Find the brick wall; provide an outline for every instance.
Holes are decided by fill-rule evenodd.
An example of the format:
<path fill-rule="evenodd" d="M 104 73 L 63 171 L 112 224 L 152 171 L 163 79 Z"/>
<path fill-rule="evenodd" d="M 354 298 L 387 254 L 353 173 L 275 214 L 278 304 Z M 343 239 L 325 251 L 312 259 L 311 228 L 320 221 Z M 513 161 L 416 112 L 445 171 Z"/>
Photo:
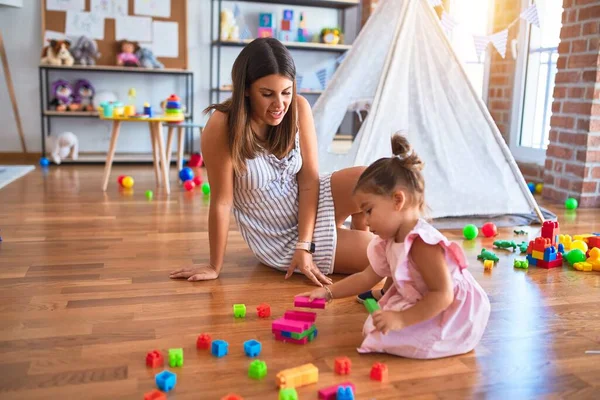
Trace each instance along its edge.
<path fill-rule="evenodd" d="M 563 24 L 562 28 L 552 110 L 550 141 L 546 155 L 543 197 L 563 202 L 568 197 L 578 198 L 581 207 L 600 207 L 600 5 L 597 0 L 564 0 Z"/>
<path fill-rule="evenodd" d="M 526 181 L 528 182 L 541 183 L 544 181 L 544 166 L 532 163 L 525 163 L 517 162 L 517 164 Z"/>
<path fill-rule="evenodd" d="M 516 65 L 516 60 L 512 58 L 510 46 L 510 41 L 518 36 L 519 24 L 517 23 L 512 26 L 508 33 L 507 50 L 505 59 L 500 55 L 494 47 L 490 44 L 491 54 L 487 104 L 490 112 L 504 138 L 508 142 L 511 114 L 513 89 Z M 493 26 L 492 32 L 497 32 L 505 28 L 520 15 L 520 0 L 496 0 L 495 3 Z"/>

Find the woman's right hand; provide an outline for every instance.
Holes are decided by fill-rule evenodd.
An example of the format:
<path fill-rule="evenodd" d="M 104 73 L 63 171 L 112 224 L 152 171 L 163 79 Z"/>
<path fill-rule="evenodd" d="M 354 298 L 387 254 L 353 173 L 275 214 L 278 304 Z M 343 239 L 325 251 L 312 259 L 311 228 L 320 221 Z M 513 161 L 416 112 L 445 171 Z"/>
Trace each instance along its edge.
<path fill-rule="evenodd" d="M 194 267 L 189 267 L 181 268 L 177 270 L 171 271 L 170 276 L 171 279 L 184 278 L 190 281 L 197 281 L 212 280 L 217 278 L 219 274 L 210 264 L 206 266 Z"/>

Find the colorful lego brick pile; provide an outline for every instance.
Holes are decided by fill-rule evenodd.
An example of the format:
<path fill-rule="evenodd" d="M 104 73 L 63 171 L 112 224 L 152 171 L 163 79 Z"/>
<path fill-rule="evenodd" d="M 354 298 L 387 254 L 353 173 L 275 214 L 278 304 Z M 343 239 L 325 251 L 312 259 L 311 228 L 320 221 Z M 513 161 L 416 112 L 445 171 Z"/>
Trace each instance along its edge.
<path fill-rule="evenodd" d="M 287 310 L 283 317 L 273 321 L 272 326 L 272 330 L 276 340 L 297 344 L 305 344 L 312 341 L 316 338 L 318 332 L 315 325 L 316 317 L 316 313 L 303 311 Z"/>
<path fill-rule="evenodd" d="M 544 221 L 541 232 L 541 236 L 530 242 L 527 251 L 527 260 L 530 265 L 548 269 L 562 266 L 563 260 L 562 254 L 558 250 L 559 225 L 557 221 Z"/>

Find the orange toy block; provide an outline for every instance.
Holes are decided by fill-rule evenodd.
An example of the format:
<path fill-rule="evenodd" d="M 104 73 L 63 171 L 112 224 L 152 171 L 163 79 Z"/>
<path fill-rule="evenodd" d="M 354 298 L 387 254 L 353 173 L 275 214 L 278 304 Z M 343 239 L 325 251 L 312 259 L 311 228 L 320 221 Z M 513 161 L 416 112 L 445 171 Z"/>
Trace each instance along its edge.
<path fill-rule="evenodd" d="M 165 393 L 164 393 L 159 390 L 156 389 L 149 392 L 144 395 L 144 400 L 167 400 Z"/>
<path fill-rule="evenodd" d="M 309 363 L 296 367 L 280 371 L 276 376 L 276 384 L 278 388 L 295 388 L 318 382 L 318 369 L 314 364 Z"/>
<path fill-rule="evenodd" d="M 541 252 L 543 254 L 546 248 L 551 246 L 551 244 L 550 239 L 545 238 L 541 237 L 537 237 L 534 241 L 532 248 L 532 250 L 536 250 Z"/>
<path fill-rule="evenodd" d="M 350 374 L 352 365 L 351 360 L 347 357 L 339 357 L 335 359 L 335 363 L 334 368 L 336 374 L 341 375 L 345 375 Z"/>

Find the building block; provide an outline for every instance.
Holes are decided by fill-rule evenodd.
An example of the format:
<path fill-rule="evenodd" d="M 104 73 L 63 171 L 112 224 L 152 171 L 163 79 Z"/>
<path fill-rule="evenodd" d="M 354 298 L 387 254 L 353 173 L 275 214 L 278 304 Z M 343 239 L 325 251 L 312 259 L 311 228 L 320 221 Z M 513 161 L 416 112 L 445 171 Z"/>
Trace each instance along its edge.
<path fill-rule="evenodd" d="M 380 310 L 380 308 L 376 300 L 371 298 L 369 298 L 364 301 L 364 305 L 368 312 L 371 314 L 375 311 Z"/>
<path fill-rule="evenodd" d="M 258 380 L 263 379 L 267 374 L 267 366 L 265 362 L 260 360 L 255 360 L 250 363 L 250 365 L 248 371 L 248 376 L 253 379 Z"/>
<path fill-rule="evenodd" d="M 600 248 L 600 237 L 598 236 L 592 236 L 588 238 L 588 246 L 590 249 L 595 248 Z"/>
<path fill-rule="evenodd" d="M 337 388 L 337 395 L 336 400 L 355 400 L 354 393 L 354 387 L 349 385 L 342 385 Z"/>
<path fill-rule="evenodd" d="M 545 238 L 541 237 L 537 237 L 533 242 L 533 245 L 531 251 L 535 250 L 543 253 L 543 252 L 546 248 L 551 246 L 550 239 Z M 530 252 L 529 249 L 528 252 Z"/>
<path fill-rule="evenodd" d="M 170 391 L 175 387 L 176 383 L 176 374 L 166 370 L 164 370 L 155 376 L 155 381 L 157 386 L 161 391 L 166 392 Z"/>
<path fill-rule="evenodd" d="M 271 312 L 270 305 L 266 303 L 262 303 L 258 306 L 257 307 L 257 313 L 259 318 L 267 318 L 271 316 Z"/>
<path fill-rule="evenodd" d="M 244 350 L 245 354 L 249 357 L 255 357 L 259 355 L 261 351 L 262 347 L 261 343 L 256 340 L 252 339 L 247 341 L 244 344 Z"/>
<path fill-rule="evenodd" d="M 197 344 L 197 349 L 210 349 L 212 340 L 210 335 L 205 333 L 203 333 L 198 336 L 196 346 Z"/>
<path fill-rule="evenodd" d="M 492 260 L 484 260 L 484 270 L 487 271 L 491 271 L 493 269 L 494 265 L 494 261 Z"/>
<path fill-rule="evenodd" d="M 549 262 L 547 261 L 552 261 L 556 260 L 557 256 L 557 252 L 555 247 L 551 246 L 544 251 L 544 255 L 543 260 Z"/>
<path fill-rule="evenodd" d="M 388 377 L 388 369 L 386 364 L 380 363 L 374 363 L 370 372 L 370 379 L 379 381 L 384 382 L 382 381 L 387 381 Z"/>
<path fill-rule="evenodd" d="M 280 371 L 276 376 L 276 385 L 280 388 L 296 388 L 318 382 L 318 369 L 314 364 L 309 363 L 300 366 Z"/>
<path fill-rule="evenodd" d="M 298 400 L 298 396 L 297 391 L 293 388 L 282 388 L 279 392 L 279 400 Z"/>
<path fill-rule="evenodd" d="M 537 262 L 538 260 L 534 258 L 530 255 L 527 255 L 526 258 L 530 266 L 537 266 Z"/>
<path fill-rule="evenodd" d="M 276 340 L 295 344 L 304 344 L 308 343 L 309 339 L 309 337 L 305 337 L 301 339 L 296 339 L 289 337 L 284 336 L 279 332 L 274 332 L 275 338 Z"/>
<path fill-rule="evenodd" d="M 600 248 L 596 247 L 593 247 L 589 252 L 589 256 L 586 261 L 587 263 L 591 264 L 594 271 L 600 271 Z"/>
<path fill-rule="evenodd" d="M 305 331 L 310 328 L 312 324 L 308 322 L 302 321 L 290 320 L 282 318 L 273 321 L 272 325 L 272 329 L 274 330 L 301 333 Z"/>
<path fill-rule="evenodd" d="M 309 342 L 312 342 L 318 335 L 318 330 L 315 328 L 314 332 L 310 334 L 309 338 Z"/>
<path fill-rule="evenodd" d="M 164 359 L 160 351 L 158 350 L 154 350 L 150 352 L 149 352 L 146 357 L 146 365 L 149 367 L 154 368 L 159 367 L 164 365 Z"/>
<path fill-rule="evenodd" d="M 296 296 L 294 299 L 294 306 L 296 307 L 300 307 L 320 309 L 325 309 L 326 302 L 325 299 L 314 299 L 311 303 L 308 296 Z"/>
<path fill-rule="evenodd" d="M 317 316 L 315 312 L 299 311 L 293 310 L 289 310 L 284 313 L 284 319 L 300 321 L 304 321 L 308 322 L 313 323 L 316 321 Z"/>
<path fill-rule="evenodd" d="M 574 269 L 581 271 L 589 272 L 593 270 L 593 267 L 591 263 L 585 262 L 577 262 L 573 264 Z"/>
<path fill-rule="evenodd" d="M 260 13 L 259 16 L 259 27 L 262 28 L 275 28 L 274 21 L 274 15 L 271 13 Z"/>
<path fill-rule="evenodd" d="M 541 251 L 533 250 L 531 255 L 532 255 L 533 258 L 540 260 L 544 260 L 544 251 Z"/>
<path fill-rule="evenodd" d="M 338 389 L 340 388 L 347 387 L 354 391 L 356 386 L 350 382 L 346 382 L 344 383 L 338 384 L 327 387 L 319 390 L 318 395 L 319 400 L 334 400 L 338 399 Z"/>
<path fill-rule="evenodd" d="M 351 360 L 347 357 L 343 356 L 344 357 L 339 357 L 335 358 L 334 365 L 334 370 L 336 374 L 341 375 L 346 375 L 350 374 L 351 370 L 352 364 Z"/>
<path fill-rule="evenodd" d="M 166 395 L 162 392 L 156 389 L 155 389 L 150 392 L 146 393 L 144 396 L 144 400 L 167 400 L 167 399 Z"/>
<path fill-rule="evenodd" d="M 288 337 L 295 339 L 301 339 L 305 337 L 310 336 L 312 333 L 316 331 L 316 327 L 313 325 L 307 330 L 301 333 L 290 332 Z"/>
<path fill-rule="evenodd" d="M 536 265 L 537 267 L 549 269 L 557 267 L 561 267 L 563 263 L 562 258 L 551 261 L 537 260 L 537 264 Z"/>
<path fill-rule="evenodd" d="M 559 243 L 564 245 L 565 250 L 570 250 L 570 246 L 572 242 L 572 237 L 569 235 L 559 235 Z"/>
<path fill-rule="evenodd" d="M 541 233 L 542 238 L 547 238 L 551 240 L 551 244 L 554 245 L 558 242 L 559 228 L 559 223 L 556 221 L 545 221 L 542 226 Z"/>
<path fill-rule="evenodd" d="M 233 307 L 234 314 L 235 318 L 244 318 L 246 315 L 246 308 L 245 304 L 234 304 Z"/>
<path fill-rule="evenodd" d="M 179 367 L 183 366 L 183 349 L 181 348 L 178 348 L 174 349 L 169 349 L 169 365 L 172 367 Z"/>
<path fill-rule="evenodd" d="M 220 399 L 222 400 L 243 400 L 243 398 L 241 396 L 234 393 L 230 394 L 228 394 L 225 396 Z"/>
<path fill-rule="evenodd" d="M 216 340 L 212 342 L 212 344 L 211 351 L 213 355 L 220 358 L 228 354 L 228 344 L 226 341 L 222 340 Z"/>
<path fill-rule="evenodd" d="M 562 254 L 566 253 L 565 252 L 565 249 L 563 244 L 561 242 L 558 246 L 558 252 Z"/>

